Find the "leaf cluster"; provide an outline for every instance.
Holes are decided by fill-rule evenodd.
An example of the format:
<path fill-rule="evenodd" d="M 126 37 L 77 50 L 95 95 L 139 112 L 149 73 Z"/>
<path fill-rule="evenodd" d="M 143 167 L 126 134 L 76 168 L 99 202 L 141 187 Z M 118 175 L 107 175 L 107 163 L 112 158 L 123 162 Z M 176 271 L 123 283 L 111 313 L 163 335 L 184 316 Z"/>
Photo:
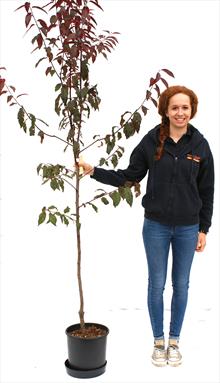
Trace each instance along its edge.
<path fill-rule="evenodd" d="M 42 163 L 38 165 L 37 169 L 37 173 L 41 175 L 42 179 L 43 180 L 42 185 L 48 182 L 50 183 L 50 187 L 55 191 L 56 190 L 64 191 L 64 185 L 65 181 L 69 183 L 69 184 L 73 186 L 70 182 L 66 181 L 68 177 L 71 181 L 72 180 L 75 174 L 74 172 L 68 169 L 64 166 L 59 164 L 54 165 L 50 164 L 44 164 Z"/>
<path fill-rule="evenodd" d="M 127 202 L 130 207 L 133 205 L 133 201 L 135 196 L 136 198 L 141 194 L 140 185 L 138 182 L 133 182 L 127 181 L 124 185 L 117 188 L 112 191 L 108 192 L 102 189 L 97 190 L 102 192 L 101 194 L 97 194 L 92 200 L 82 204 L 80 207 L 85 207 L 88 205 L 92 207 L 95 211 L 96 212 L 98 212 L 98 207 L 93 202 L 99 199 L 105 205 L 109 205 L 111 201 L 114 207 L 117 207 L 123 200 Z"/>
<path fill-rule="evenodd" d="M 62 213 L 59 211 L 58 211 L 57 207 L 53 206 L 47 207 L 49 208 L 43 207 L 41 212 L 38 218 L 38 225 L 42 224 L 44 222 L 48 224 L 50 223 L 51 224 L 55 226 L 56 226 L 57 222 L 57 218 L 60 218 L 61 223 L 66 224 L 64 225 L 68 226 L 70 221 L 74 221 L 74 220 L 73 216 L 76 214 L 71 213 L 70 215 L 70 208 L 67 206 Z"/>

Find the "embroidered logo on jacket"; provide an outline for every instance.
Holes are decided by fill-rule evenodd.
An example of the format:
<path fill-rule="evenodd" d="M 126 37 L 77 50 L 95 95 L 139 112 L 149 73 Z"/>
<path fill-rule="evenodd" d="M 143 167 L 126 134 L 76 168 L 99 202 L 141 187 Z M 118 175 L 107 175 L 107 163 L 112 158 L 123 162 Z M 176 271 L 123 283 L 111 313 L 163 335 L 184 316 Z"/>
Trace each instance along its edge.
<path fill-rule="evenodd" d="M 199 163 L 201 161 L 201 157 L 197 156 L 198 155 L 187 154 L 187 159 L 192 160 Z"/>

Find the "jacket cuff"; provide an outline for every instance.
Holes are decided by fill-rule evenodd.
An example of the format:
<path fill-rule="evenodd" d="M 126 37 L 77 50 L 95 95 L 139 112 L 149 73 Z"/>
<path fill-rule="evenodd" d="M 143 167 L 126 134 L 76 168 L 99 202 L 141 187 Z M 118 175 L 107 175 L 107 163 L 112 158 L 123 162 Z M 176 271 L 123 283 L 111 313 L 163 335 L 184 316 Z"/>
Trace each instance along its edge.
<path fill-rule="evenodd" d="M 92 175 L 90 175 L 90 178 L 95 178 L 96 168 L 97 167 L 94 167 L 94 171 Z"/>
<path fill-rule="evenodd" d="M 207 227 L 201 226 L 199 228 L 199 232 L 202 233 L 207 234 L 209 230 Z"/>

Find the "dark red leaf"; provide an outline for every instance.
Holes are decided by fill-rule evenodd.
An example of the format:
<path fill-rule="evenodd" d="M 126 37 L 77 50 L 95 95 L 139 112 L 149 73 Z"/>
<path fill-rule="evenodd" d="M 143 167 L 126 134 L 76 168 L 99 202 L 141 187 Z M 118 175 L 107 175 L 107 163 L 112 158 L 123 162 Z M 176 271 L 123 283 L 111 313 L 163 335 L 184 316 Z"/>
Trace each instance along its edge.
<path fill-rule="evenodd" d="M 156 74 L 156 79 L 155 79 L 157 83 L 160 79 L 161 77 L 161 76 L 159 72 Z"/>
<path fill-rule="evenodd" d="M 43 6 L 43 8 L 46 8 L 47 7 L 55 1 L 51 0 L 50 2 Z"/>
<path fill-rule="evenodd" d="M 81 20 L 81 17 L 80 16 L 76 16 L 75 19 L 75 27 L 78 28 L 80 24 Z"/>
<path fill-rule="evenodd" d="M 38 35 L 36 35 L 36 37 L 35 35 L 31 41 L 31 42 L 33 45 L 36 40 Z"/>
<path fill-rule="evenodd" d="M 111 51 L 106 44 L 105 46 L 104 44 L 104 50 L 107 50 L 108 52 L 112 52 Z M 112 45 L 111 48 L 113 48 Z"/>
<path fill-rule="evenodd" d="M 31 24 L 31 26 L 26 30 L 25 35 L 27 34 L 30 29 L 34 26 L 35 26 L 35 24 Z"/>
<path fill-rule="evenodd" d="M 21 6 L 14 10 L 16 11 L 26 6 L 24 5 Z"/>
<path fill-rule="evenodd" d="M 25 18 L 25 22 L 26 28 L 27 28 L 31 20 L 32 14 L 31 13 L 27 13 L 26 17 Z"/>
<path fill-rule="evenodd" d="M 97 6 L 97 7 L 103 11 L 103 8 L 99 5 L 97 1 L 95 1 L 91 0 L 90 2 Z"/>
<path fill-rule="evenodd" d="M 96 52 L 95 55 L 93 52 L 92 57 L 92 62 L 94 63 L 97 57 L 97 56 Z"/>
<path fill-rule="evenodd" d="M 161 76 L 161 80 L 168 89 L 168 85 L 169 86 L 167 81 L 163 78 Z"/>
<path fill-rule="evenodd" d="M 0 79 L 0 91 L 1 93 L 5 85 L 5 79 Z"/>
<path fill-rule="evenodd" d="M 32 9 L 35 9 L 33 8 L 41 10 L 42 11 L 47 14 L 47 12 L 42 8 L 38 6 L 33 6 Z"/>
<path fill-rule="evenodd" d="M 163 71 L 169 75 L 169 76 L 174 77 L 176 77 L 174 75 L 170 70 L 166 69 L 160 69 Z"/>
<path fill-rule="evenodd" d="M 103 52 L 101 52 L 102 54 L 105 58 L 106 59 L 107 59 L 107 55 Z"/>
<path fill-rule="evenodd" d="M 90 21 L 91 19 L 96 26 L 97 24 L 97 23 L 95 19 L 91 16 L 90 15 Z M 90 25 L 92 26 L 91 22 Z M 93 33 L 93 32 L 92 31 L 92 33 Z"/>
<path fill-rule="evenodd" d="M 56 27 L 56 24 L 52 24 L 48 26 L 48 33 L 52 28 Z M 52 40 L 51 38 L 50 41 Z"/>
<path fill-rule="evenodd" d="M 148 110 L 148 108 L 143 105 L 142 105 L 141 109 L 142 109 L 143 114 L 146 115 Z"/>
<path fill-rule="evenodd" d="M 113 44 L 106 39 L 105 46 L 107 45 L 108 46 L 112 49 L 114 48 Z"/>
<path fill-rule="evenodd" d="M 148 90 L 147 89 L 146 95 L 146 99 L 149 100 L 151 96 L 152 93 Z"/>
<path fill-rule="evenodd" d="M 156 90 L 158 98 L 159 96 L 160 98 L 160 89 L 158 85 L 156 84 L 155 83 L 154 89 Z"/>
<path fill-rule="evenodd" d="M 41 25 L 43 28 L 47 29 L 48 28 L 46 22 L 44 20 L 40 19 L 38 19 L 38 21 Z"/>
<path fill-rule="evenodd" d="M 7 103 L 11 101 L 13 97 L 14 96 L 10 95 L 7 97 Z"/>
<path fill-rule="evenodd" d="M 151 100 L 155 106 L 156 108 L 157 106 L 157 101 L 153 98 L 152 97 L 150 98 Z"/>
<path fill-rule="evenodd" d="M 38 49 L 38 47 L 37 47 L 32 51 L 30 52 L 32 53 Z"/>
<path fill-rule="evenodd" d="M 28 2 L 27 1 L 24 5 L 27 12 L 28 12 L 30 7 L 30 3 Z"/>
<path fill-rule="evenodd" d="M 90 11 L 88 7 L 86 6 L 84 6 L 82 12 L 82 16 L 86 18 L 87 18 L 88 14 L 89 16 L 89 11 Z"/>
<path fill-rule="evenodd" d="M 65 44 L 71 41 L 73 42 L 76 37 L 76 34 L 74 33 L 70 33 L 66 39 L 64 40 L 64 44 Z"/>
<path fill-rule="evenodd" d="M 20 94 L 16 97 L 18 98 L 24 95 L 29 95 L 25 93 L 21 94 Z"/>
<path fill-rule="evenodd" d="M 4 67 L 0 67 L 0 70 L 6 70 L 6 68 Z"/>
<path fill-rule="evenodd" d="M 37 39 L 38 48 L 40 49 L 41 48 L 43 43 L 43 39 L 41 35 L 42 34 L 38 34 Z"/>
<path fill-rule="evenodd" d="M 156 80 L 155 79 L 151 77 L 150 80 L 150 85 L 149 83 L 150 88 L 152 86 L 156 83 Z"/>
<path fill-rule="evenodd" d="M 36 68 L 42 60 L 46 59 L 46 57 L 43 57 L 42 59 L 41 57 L 35 65 Z"/>
<path fill-rule="evenodd" d="M 58 0 L 55 5 L 56 7 L 57 8 L 61 6 L 62 4 L 63 2 L 64 4 L 64 0 Z M 65 2 L 66 2 L 66 1 L 65 0 Z"/>
<path fill-rule="evenodd" d="M 45 72 L 46 76 L 49 74 L 52 68 L 51 66 L 47 68 Z"/>
<path fill-rule="evenodd" d="M 47 56 L 50 62 L 53 60 L 53 55 L 50 48 L 46 48 Z"/>
<path fill-rule="evenodd" d="M 1 93 L 0 91 L 0 96 L 8 92 L 6 91 L 2 91 Z"/>
<path fill-rule="evenodd" d="M 44 137 L 44 133 L 41 131 L 39 131 L 38 136 L 40 136 L 40 143 L 43 143 Z"/>
<path fill-rule="evenodd" d="M 102 30 L 105 32 L 109 34 L 122 34 L 119 32 L 111 32 L 108 30 Z"/>
<path fill-rule="evenodd" d="M 110 36 L 106 38 L 111 41 L 112 41 L 115 45 L 117 41 L 118 44 L 118 39 L 117 38 L 113 36 Z"/>
<path fill-rule="evenodd" d="M 53 1 L 51 1 L 51 2 L 44 6 L 45 7 L 51 4 L 53 4 L 51 8 L 48 10 L 50 11 L 54 8 L 55 8 L 57 4 L 55 2 L 55 5 Z"/>
<path fill-rule="evenodd" d="M 17 89 L 13 86 L 9 86 L 13 91 L 14 93 L 16 90 Z"/>

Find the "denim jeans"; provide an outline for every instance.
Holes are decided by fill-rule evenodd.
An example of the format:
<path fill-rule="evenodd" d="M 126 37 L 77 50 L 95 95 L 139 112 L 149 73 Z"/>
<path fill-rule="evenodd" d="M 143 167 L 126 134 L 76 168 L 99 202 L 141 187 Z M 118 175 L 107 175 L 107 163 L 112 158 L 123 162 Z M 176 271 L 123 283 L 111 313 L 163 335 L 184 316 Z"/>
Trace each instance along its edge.
<path fill-rule="evenodd" d="M 170 338 L 178 339 L 180 335 L 187 303 L 190 271 L 198 238 L 199 225 L 175 226 L 161 224 L 158 222 L 151 220 L 145 218 L 143 228 L 143 239 L 147 258 L 148 270 L 148 307 L 154 338 L 159 339 L 164 338 L 164 330 L 163 326 L 164 312 L 163 294 L 166 282 L 169 250 L 171 244 L 172 252 L 172 281 L 173 291 L 171 305 L 171 316 L 169 334 Z"/>

